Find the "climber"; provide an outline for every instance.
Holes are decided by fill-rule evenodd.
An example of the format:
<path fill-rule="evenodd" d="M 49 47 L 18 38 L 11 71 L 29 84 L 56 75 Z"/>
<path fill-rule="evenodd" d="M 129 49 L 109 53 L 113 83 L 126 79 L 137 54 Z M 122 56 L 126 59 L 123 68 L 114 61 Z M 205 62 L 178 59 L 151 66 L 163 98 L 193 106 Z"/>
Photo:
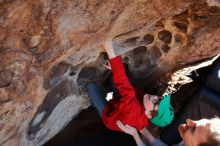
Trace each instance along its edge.
<path fill-rule="evenodd" d="M 185 124 L 180 124 L 179 127 L 179 132 L 183 140 L 183 141 L 178 144 L 174 144 L 177 146 L 184 146 L 182 145 L 191 146 L 198 146 L 203 145 L 212 146 L 216 146 L 220 145 L 220 119 L 218 118 L 213 118 L 211 119 L 203 119 L 196 121 L 190 120 L 192 119 L 187 119 Z M 136 129 L 133 127 L 129 125 L 125 125 L 120 122 L 122 121 L 117 121 L 117 124 L 120 129 L 126 133 L 132 135 L 137 145 L 138 146 L 146 146 L 143 142 Z M 142 133 L 143 137 L 150 145 L 155 146 L 168 146 L 168 144 L 166 144 L 159 139 L 161 138 L 155 138 L 145 127 L 144 129 L 140 131 Z"/>
<path fill-rule="evenodd" d="M 114 97 L 108 103 L 105 98 L 106 96 L 106 91 L 100 86 L 93 82 L 89 82 L 86 86 L 88 94 L 93 104 L 97 109 L 103 121 L 107 128 L 118 131 L 123 131 L 117 126 L 116 121 L 120 120 L 123 124 L 127 124 L 132 126 L 141 131 L 144 127 L 148 125 L 149 119 L 155 125 L 163 127 L 171 123 L 173 119 L 174 115 L 172 106 L 170 104 L 170 95 L 166 96 L 161 100 L 159 102 L 159 97 L 155 95 L 144 94 L 142 90 L 137 89 L 130 84 L 125 72 L 124 65 L 123 67 L 121 56 L 116 56 L 113 47 L 112 41 L 106 41 L 103 45 L 108 55 L 109 59 L 110 66 L 104 65 L 108 68 L 111 68 L 112 72 L 112 76 L 114 84 L 118 92 L 113 93 Z"/>

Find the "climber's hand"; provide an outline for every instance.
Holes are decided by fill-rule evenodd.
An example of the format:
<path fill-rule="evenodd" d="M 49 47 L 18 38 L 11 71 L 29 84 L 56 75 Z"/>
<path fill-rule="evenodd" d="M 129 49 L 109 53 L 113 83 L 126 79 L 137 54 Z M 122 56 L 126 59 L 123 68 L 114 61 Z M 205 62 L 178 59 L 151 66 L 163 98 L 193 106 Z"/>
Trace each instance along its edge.
<path fill-rule="evenodd" d="M 113 44 L 112 40 L 106 40 L 106 41 L 102 43 L 104 44 L 102 44 L 104 48 L 108 55 L 109 59 L 116 57 L 115 50 L 114 52 Z"/>
<path fill-rule="evenodd" d="M 138 133 L 136 129 L 137 128 L 135 128 L 131 126 L 126 124 L 125 126 L 121 121 L 117 120 L 119 121 L 116 121 L 117 126 L 124 132 L 133 136 L 137 135 Z"/>
<path fill-rule="evenodd" d="M 106 63 L 103 64 L 103 66 L 110 70 L 111 70 L 111 68 L 110 64 L 108 60 L 105 60 Z"/>

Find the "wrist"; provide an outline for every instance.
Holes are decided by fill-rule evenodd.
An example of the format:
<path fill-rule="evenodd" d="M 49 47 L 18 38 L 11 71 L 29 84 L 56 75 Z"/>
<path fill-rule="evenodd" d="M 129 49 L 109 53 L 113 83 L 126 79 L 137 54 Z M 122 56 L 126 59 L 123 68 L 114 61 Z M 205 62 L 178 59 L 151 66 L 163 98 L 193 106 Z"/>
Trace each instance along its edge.
<path fill-rule="evenodd" d="M 109 41 L 105 41 L 104 44 L 103 44 L 106 49 L 112 48 L 113 46 L 113 44 L 111 40 L 107 40 Z"/>
<path fill-rule="evenodd" d="M 139 136 L 138 132 L 135 132 L 131 134 L 133 135 L 131 136 L 135 137 L 139 137 Z"/>
<path fill-rule="evenodd" d="M 138 133 L 135 135 L 133 135 L 133 137 L 137 145 L 138 146 L 142 145 L 143 143 L 142 139 L 141 138 Z"/>
<path fill-rule="evenodd" d="M 109 59 L 116 57 L 115 51 L 114 50 L 112 41 L 107 41 L 103 44 L 106 51 L 108 55 Z"/>
<path fill-rule="evenodd" d="M 143 129 L 139 131 L 142 135 L 144 133 L 144 129 Z"/>

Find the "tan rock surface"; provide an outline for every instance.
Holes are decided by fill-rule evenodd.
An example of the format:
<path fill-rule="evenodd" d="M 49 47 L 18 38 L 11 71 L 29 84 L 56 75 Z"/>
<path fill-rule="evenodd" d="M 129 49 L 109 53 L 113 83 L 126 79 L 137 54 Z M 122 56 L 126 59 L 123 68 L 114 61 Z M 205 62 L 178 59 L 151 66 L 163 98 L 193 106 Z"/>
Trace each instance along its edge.
<path fill-rule="evenodd" d="M 73 118 L 83 109 L 88 107 L 90 103 L 88 98 L 79 87 L 81 83 L 78 75 L 84 72 L 93 70 L 96 77 L 102 77 L 96 80 L 102 82 L 104 79 L 105 70 L 101 65 L 103 60 L 96 46 L 108 38 L 114 37 L 115 50 L 118 54 L 122 54 L 128 69 L 130 80 L 138 86 L 146 85 L 153 82 L 158 83 L 165 78 L 169 78 L 169 74 L 178 69 L 198 61 L 212 57 L 220 53 L 220 9 L 218 6 L 219 1 L 205 1 L 187 0 L 183 1 L 175 0 L 138 0 L 134 1 L 128 0 L 83 0 L 85 1 L 77 0 L 73 1 L 67 0 L 62 1 L 42 0 L 38 1 L 24 0 L 0 0 L 0 115 L 0 145 L 42 145 L 59 131 Z M 141 80 L 142 82 L 136 83 Z"/>

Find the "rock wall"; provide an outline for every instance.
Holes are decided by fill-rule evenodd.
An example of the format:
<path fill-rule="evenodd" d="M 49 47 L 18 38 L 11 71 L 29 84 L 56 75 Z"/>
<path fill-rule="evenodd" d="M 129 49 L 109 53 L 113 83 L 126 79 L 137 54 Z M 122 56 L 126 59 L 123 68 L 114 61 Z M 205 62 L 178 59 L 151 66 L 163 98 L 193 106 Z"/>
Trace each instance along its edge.
<path fill-rule="evenodd" d="M 57 0 L 42 0 L 36 1 L 26 0 L 0 0 L 0 116 L 0 145 L 42 145 L 53 136 L 65 127 L 65 125 L 83 109 L 87 108 L 90 104 L 89 99 L 82 88 L 84 82 L 88 76 L 100 83 L 104 82 L 105 78 L 109 73 L 102 66 L 104 55 L 96 46 L 100 45 L 103 41 L 110 38 L 114 38 L 114 43 L 116 54 L 122 54 L 124 63 L 127 69 L 129 78 L 133 84 L 143 88 L 147 85 L 157 85 L 160 90 L 169 78 L 170 73 L 178 69 L 199 61 L 212 57 L 220 53 L 220 15 L 219 0 L 200 1 L 192 0 L 179 1 L 181 0 L 138 0 L 134 1 L 128 0 L 86 0 L 82 1 L 78 0 L 65 0 L 61 1 Z"/>

